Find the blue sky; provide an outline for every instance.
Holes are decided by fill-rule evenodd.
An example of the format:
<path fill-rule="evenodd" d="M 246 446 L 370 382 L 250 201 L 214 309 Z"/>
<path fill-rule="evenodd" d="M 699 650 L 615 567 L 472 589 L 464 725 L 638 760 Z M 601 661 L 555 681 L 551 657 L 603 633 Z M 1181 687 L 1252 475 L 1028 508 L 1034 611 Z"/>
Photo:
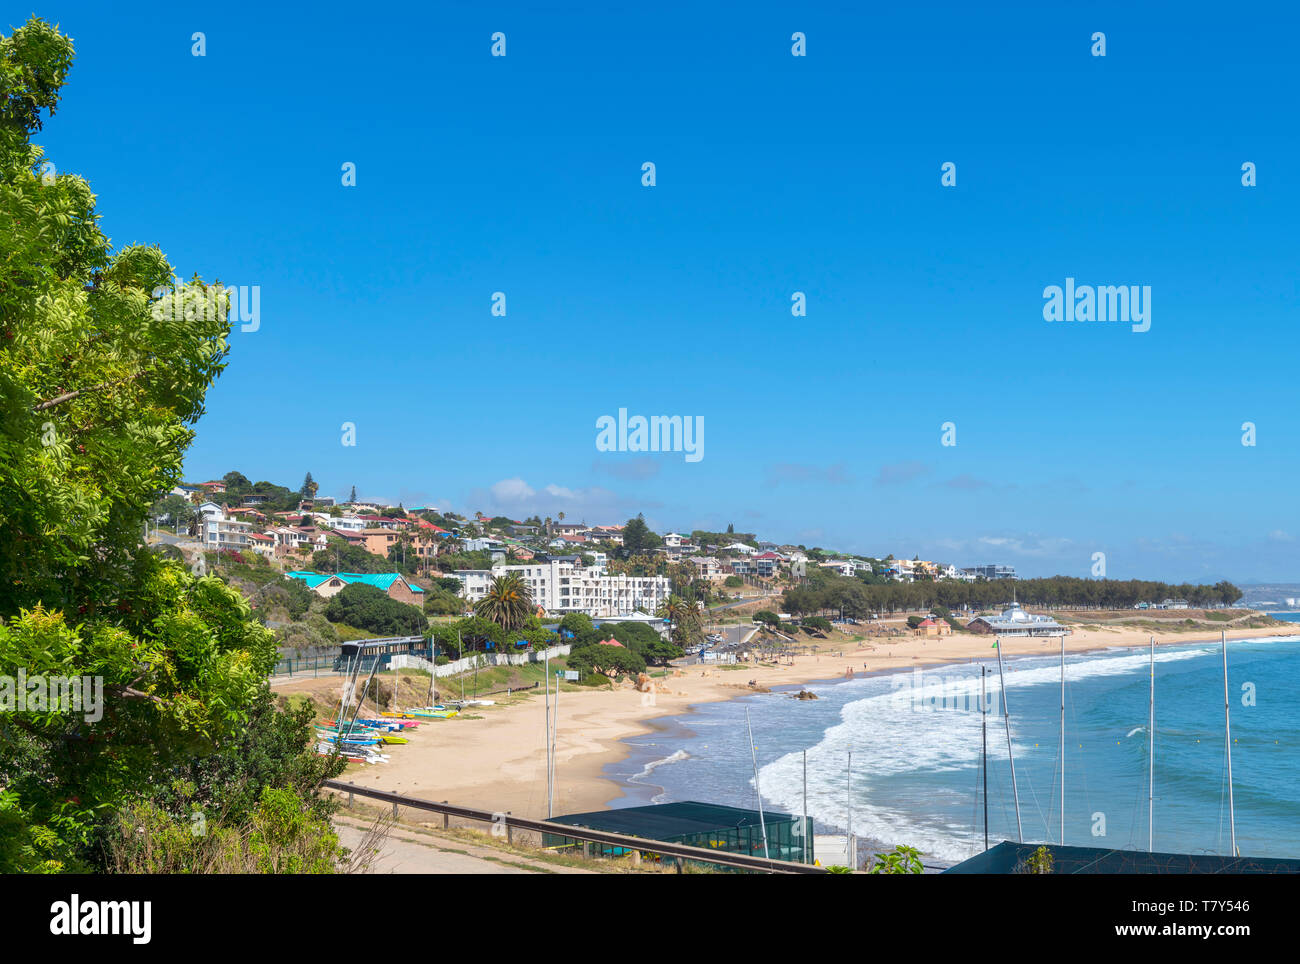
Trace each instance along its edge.
<path fill-rule="evenodd" d="M 558 513 L 594 524 L 620 522 L 641 510 L 659 530 L 736 527 L 774 540 L 1087 577 L 1099 551 L 1112 578 L 1296 580 L 1298 426 L 1290 374 L 1298 338 L 1295 16 L 1283 7 L 1169 4 L 1014 5 L 995 12 L 959 4 L 880 10 L 852 4 L 649 5 L 614 11 L 595 5 L 316 5 L 301 14 L 266 5 L 52 3 L 34 8 L 74 38 L 79 53 L 59 112 L 37 138 L 58 168 L 88 177 L 114 243 L 157 242 L 181 275 L 261 287 L 260 328 L 232 334 L 231 364 L 213 388 L 186 466 L 192 482 L 231 471 L 295 486 L 311 470 L 323 492 L 514 515 Z M 597 452 L 595 419 L 619 411 L 704 417 L 704 459 Z M 1043 289 L 1066 280 L 1152 287 L 1152 327 L 1043 321 Z M 807 317 L 791 316 L 792 292 L 807 293 Z M 506 33 L 506 57 L 489 56 L 493 31 Z M 1106 57 L 1090 56 L 1092 32 L 1106 32 Z M 940 165 L 957 164 L 957 186 L 941 187 Z M 807 35 L 807 57 L 790 56 L 794 31 Z M 495 291 L 506 292 L 507 317 L 489 313 Z M 342 163 L 357 164 L 357 186 L 341 185 Z M 957 445 L 941 446 L 941 424 L 956 423 Z M 1256 422 L 1257 445 L 1242 446 L 1242 422 Z M 206 57 L 191 56 L 193 32 L 205 32 Z M 1258 186 L 1240 184 L 1245 161 L 1256 164 Z M 657 185 L 641 186 L 644 161 L 656 164 Z M 356 424 L 356 446 L 341 445 L 343 422 Z"/>

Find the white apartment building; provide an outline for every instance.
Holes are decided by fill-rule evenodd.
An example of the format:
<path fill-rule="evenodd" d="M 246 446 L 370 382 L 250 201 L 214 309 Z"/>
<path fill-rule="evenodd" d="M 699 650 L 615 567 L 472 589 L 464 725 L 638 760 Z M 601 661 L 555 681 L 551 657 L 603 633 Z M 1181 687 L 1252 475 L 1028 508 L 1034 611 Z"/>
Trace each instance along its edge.
<path fill-rule="evenodd" d="M 322 521 L 332 528 L 349 532 L 359 532 L 368 526 L 366 522 L 363 518 L 346 516 L 338 517 L 330 517 L 326 516 Z"/>
<path fill-rule="evenodd" d="M 607 618 L 639 611 L 651 614 L 668 598 L 671 580 L 663 576 L 641 577 L 604 574 L 602 570 L 575 565 L 572 561 L 553 560 L 519 565 L 498 566 L 490 570 L 460 570 L 453 574 L 464 583 L 462 595 L 470 604 L 484 597 L 493 577 L 510 572 L 518 572 L 530 591 L 533 603 L 551 613 L 583 612 L 593 617 Z"/>
<path fill-rule="evenodd" d="M 214 502 L 204 502 L 199 507 L 199 534 L 205 549 L 209 551 L 230 550 L 240 551 L 254 548 L 249 537 L 253 530 L 252 523 L 233 518 L 227 518 L 222 507 Z"/>

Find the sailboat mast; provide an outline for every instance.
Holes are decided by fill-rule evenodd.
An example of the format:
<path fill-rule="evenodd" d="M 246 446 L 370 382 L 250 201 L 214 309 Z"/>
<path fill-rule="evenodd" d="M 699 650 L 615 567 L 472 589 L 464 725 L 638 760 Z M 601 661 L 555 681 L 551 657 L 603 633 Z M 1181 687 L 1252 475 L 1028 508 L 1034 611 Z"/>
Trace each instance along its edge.
<path fill-rule="evenodd" d="M 989 850 L 988 818 L 987 772 L 987 705 L 985 693 L 985 679 L 987 672 L 987 667 L 981 662 L 981 724 L 982 746 L 983 796 L 984 826 L 984 834 L 985 850 Z"/>
<path fill-rule="evenodd" d="M 1232 855 L 1237 857 L 1237 849 L 1235 837 L 1235 812 L 1231 756 L 1231 741 L 1227 665 L 1226 632 L 1221 630 L 1223 669 L 1225 708 L 1225 741 L 1227 757 L 1227 775 L 1230 817 L 1230 827 Z"/>
<path fill-rule="evenodd" d="M 1149 643 L 1149 670 L 1150 678 L 1148 734 L 1149 750 L 1148 822 L 1149 826 L 1148 850 L 1153 853 L 1153 779 L 1154 757 L 1154 637 L 1151 635 Z"/>
<path fill-rule="evenodd" d="M 553 815 L 551 807 L 552 794 L 551 781 L 551 735 L 550 731 L 551 723 L 550 698 L 549 648 L 544 659 L 544 675 L 545 697 L 544 710 L 545 714 L 544 721 L 544 727 L 546 754 L 545 760 L 547 780 L 548 819 Z"/>
<path fill-rule="evenodd" d="M 1060 716 L 1060 845 L 1064 846 L 1065 806 L 1065 666 L 1065 637 L 1062 633 L 1060 637 L 1061 649 L 1061 683 Z"/>
<path fill-rule="evenodd" d="M 807 809 L 807 751 L 805 748 L 802 753 L 803 771 L 803 821 L 801 837 L 802 846 L 801 855 L 802 862 L 807 863 L 808 810 Z"/>
<path fill-rule="evenodd" d="M 1013 788 L 1019 842 L 1023 843 L 1023 833 L 1018 795 L 1018 790 L 1009 725 L 1009 714 L 1007 703 L 1001 644 L 1001 638 L 999 634 L 996 645 L 998 658 L 1000 685 L 1008 751 Z"/>
<path fill-rule="evenodd" d="M 750 720 L 749 708 L 746 706 L 746 720 L 754 774 L 755 790 L 760 818 L 760 824 L 764 848 L 764 859 L 770 859 L 768 845 L 768 841 L 762 804 L 759 776 L 756 760 L 756 750 L 753 742 L 752 727 Z"/>

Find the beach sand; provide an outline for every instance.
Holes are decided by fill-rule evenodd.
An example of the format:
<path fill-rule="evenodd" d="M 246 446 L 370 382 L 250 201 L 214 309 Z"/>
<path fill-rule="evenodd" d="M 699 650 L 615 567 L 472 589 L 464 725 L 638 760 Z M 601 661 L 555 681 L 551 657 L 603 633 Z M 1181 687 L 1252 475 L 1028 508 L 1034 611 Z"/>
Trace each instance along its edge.
<path fill-rule="evenodd" d="M 603 767 L 626 756 L 625 738 L 654 732 L 652 720 L 688 712 L 691 706 L 752 693 L 750 679 L 761 688 L 812 682 L 935 663 L 956 663 L 993 658 L 992 637 L 960 634 L 941 638 L 897 637 L 846 644 L 843 656 L 823 654 L 796 656 L 791 664 L 773 667 L 746 663 L 732 669 L 695 665 L 654 681 L 659 688 L 652 696 L 629 687 L 610 691 L 571 687 L 559 694 L 554 814 L 599 810 L 623 795 L 619 784 L 602 776 Z M 413 733 L 408 744 L 393 748 L 389 764 L 351 765 L 341 779 L 422 798 L 534 818 L 547 817 L 543 695 L 539 693 L 508 701 L 467 711 L 466 718 L 426 722 Z M 1144 629 L 1079 629 L 1066 639 L 1066 652 L 1146 646 L 1151 633 Z M 295 680 L 275 685 L 278 693 L 307 692 L 337 700 L 341 681 L 338 677 Z M 1056 638 L 1004 638 L 1004 658 L 1060 652 Z M 1156 635 L 1157 645 L 1181 645 L 1214 639 L 1198 633 Z M 1229 631 L 1229 638 L 1300 635 L 1288 629 Z"/>

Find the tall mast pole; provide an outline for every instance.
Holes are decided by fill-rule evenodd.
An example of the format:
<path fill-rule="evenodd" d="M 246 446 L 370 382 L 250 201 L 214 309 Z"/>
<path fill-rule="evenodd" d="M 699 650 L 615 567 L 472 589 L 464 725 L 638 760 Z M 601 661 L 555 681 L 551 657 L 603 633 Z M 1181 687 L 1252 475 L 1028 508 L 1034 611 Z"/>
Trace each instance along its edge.
<path fill-rule="evenodd" d="M 852 754 L 851 749 L 848 752 L 846 779 L 848 780 L 846 786 L 847 794 L 847 816 L 848 826 L 847 831 L 850 838 L 852 837 L 852 824 L 853 812 L 852 789 Z"/>
<path fill-rule="evenodd" d="M 1149 823 L 1148 844 L 1148 851 L 1153 853 L 1153 778 L 1154 756 L 1154 636 L 1149 638 L 1149 673 L 1150 677 L 1148 739 L 1149 745 L 1148 825 Z"/>
<path fill-rule="evenodd" d="M 560 688 L 561 677 L 558 671 L 555 680 L 555 695 L 553 703 L 553 719 L 551 727 L 551 777 L 550 781 L 552 797 L 552 809 L 553 807 L 553 796 L 555 785 L 555 775 L 558 735 L 558 699 Z"/>
<path fill-rule="evenodd" d="M 987 705 L 985 693 L 985 679 L 987 672 L 987 667 L 981 664 L 981 724 L 982 746 L 983 796 L 984 826 L 984 834 L 985 850 L 989 850 L 988 815 L 987 776 L 987 726 L 986 722 L 987 710 Z"/>
<path fill-rule="evenodd" d="M 1061 651 L 1061 687 L 1060 710 L 1060 798 L 1060 844 L 1064 846 L 1065 806 L 1065 665 L 1065 656 L 1064 633 L 1060 635 Z"/>
<path fill-rule="evenodd" d="M 551 807 L 552 793 L 551 781 L 552 777 L 551 762 L 551 737 L 550 728 L 551 724 L 550 695 L 549 649 L 544 658 L 544 684 L 545 688 L 544 719 L 545 759 L 547 782 L 548 820 L 553 815 Z"/>
<path fill-rule="evenodd" d="M 803 862 L 807 863 L 807 846 L 808 828 L 807 805 L 807 751 L 805 748 L 802 753 L 803 765 L 803 815 L 802 838 L 802 846 L 801 855 Z"/>
<path fill-rule="evenodd" d="M 758 770 L 756 760 L 756 750 L 753 742 L 752 727 L 750 720 L 749 708 L 746 706 L 746 721 L 754 773 L 755 789 L 759 812 L 765 859 L 770 859 L 768 845 L 768 841 L 762 805 L 761 793 Z"/>
<path fill-rule="evenodd" d="M 1019 842 L 1023 843 L 1023 834 L 1014 761 L 1009 725 L 1009 714 L 1007 706 L 1006 690 L 1001 645 L 1001 636 L 998 636 L 996 644 L 998 658 L 1000 685 L 1008 751 L 1013 788 Z"/>
<path fill-rule="evenodd" d="M 1227 776 L 1230 814 L 1230 827 L 1232 854 L 1235 858 L 1238 854 L 1235 837 L 1235 811 L 1231 757 L 1231 743 L 1227 665 L 1226 631 L 1221 631 L 1223 667 L 1225 710 L 1225 741 L 1227 757 Z"/>

